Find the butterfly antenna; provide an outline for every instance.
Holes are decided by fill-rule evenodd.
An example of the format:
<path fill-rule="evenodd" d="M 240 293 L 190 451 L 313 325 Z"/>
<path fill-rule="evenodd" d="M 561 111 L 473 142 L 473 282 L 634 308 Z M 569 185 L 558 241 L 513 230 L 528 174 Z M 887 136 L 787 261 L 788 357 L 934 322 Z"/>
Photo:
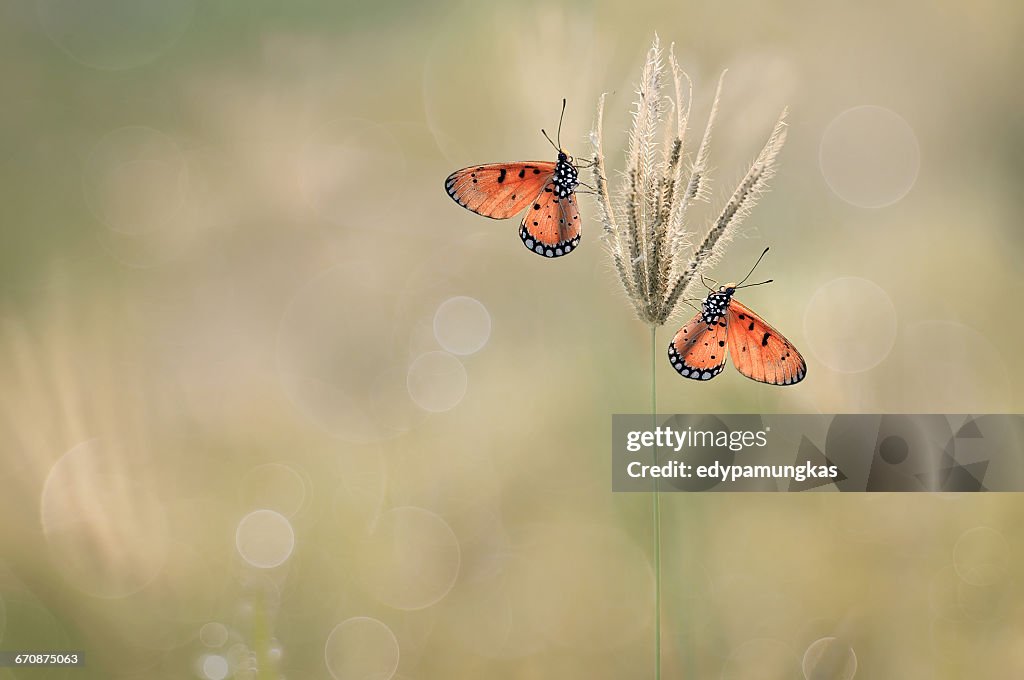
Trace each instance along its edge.
<path fill-rule="evenodd" d="M 740 285 L 735 286 L 735 289 L 751 287 L 772 283 L 774 279 L 771 279 L 752 284 Z"/>
<path fill-rule="evenodd" d="M 556 136 L 557 141 L 559 150 L 561 151 L 560 134 L 566 106 L 566 100 L 567 99 L 563 98 L 563 104 L 561 112 L 560 117 L 558 128 Z"/>
<path fill-rule="evenodd" d="M 745 277 L 737 284 L 736 288 L 739 288 L 752 274 L 769 249 L 770 248 L 766 247 L 757 260 L 751 269 Z M 751 284 L 754 285 L 761 285 L 759 284 Z"/>
<path fill-rule="evenodd" d="M 541 131 L 544 136 L 550 144 L 554 147 L 557 152 L 561 152 L 561 150 L 550 137 L 542 127 Z"/>

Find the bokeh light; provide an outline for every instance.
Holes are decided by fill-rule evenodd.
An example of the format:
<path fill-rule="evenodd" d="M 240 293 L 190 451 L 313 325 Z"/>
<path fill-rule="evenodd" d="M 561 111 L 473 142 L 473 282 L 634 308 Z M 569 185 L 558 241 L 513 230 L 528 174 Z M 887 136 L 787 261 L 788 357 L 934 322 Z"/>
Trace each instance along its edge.
<path fill-rule="evenodd" d="M 480 351 L 486 344 L 490 336 L 491 328 L 491 318 L 485 306 L 476 299 L 465 296 L 457 296 L 444 301 L 438 308 L 433 321 L 434 334 L 439 344 L 448 352 L 458 355 L 468 355 Z"/>
<path fill-rule="evenodd" d="M 201 627 L 199 635 L 201 641 L 205 646 L 215 648 L 223 646 L 227 641 L 229 636 L 229 632 L 226 626 L 218 622 L 208 622 Z"/>
<path fill-rule="evenodd" d="M 102 0 L 90 3 L 88 7 L 74 0 L 41 0 L 35 4 L 41 26 L 53 42 L 80 63 L 100 70 L 122 70 L 142 66 L 154 60 L 170 48 L 188 28 L 196 8 L 196 0 L 178 0 L 168 3 L 135 2 L 131 0 Z"/>
<path fill-rule="evenodd" d="M 371 535 L 362 541 L 357 551 L 360 576 L 368 591 L 382 602 L 397 609 L 414 610 L 431 606 L 441 600 L 451 589 L 459 572 L 460 553 L 458 540 L 449 525 L 439 516 L 425 509 L 413 507 L 394 508 L 383 514 L 376 523 Z"/>
<path fill-rule="evenodd" d="M 436 351 L 423 354 L 416 358 L 409 367 L 407 381 L 409 394 L 413 401 L 423 409 L 432 412 L 441 412 L 450 410 L 456 407 L 465 395 L 468 385 L 468 377 L 464 366 L 457 358 L 445 352 Z"/>
<path fill-rule="evenodd" d="M 223 656 L 217 655 L 205 655 L 202 659 L 202 672 L 205 679 L 212 680 L 224 680 L 228 675 L 230 671 L 228 661 Z"/>
<path fill-rule="evenodd" d="M 835 637 L 825 637 L 817 640 L 810 645 L 804 653 L 802 664 L 803 675 L 806 680 L 852 680 L 856 674 L 857 668 L 857 657 L 855 651 L 841 640 Z"/>
<path fill-rule="evenodd" d="M 83 181 L 86 199 L 98 218 L 112 230 L 129 235 L 138 235 L 177 225 L 176 218 L 181 211 L 188 191 L 188 164 L 177 143 L 164 133 L 147 127 L 133 126 L 114 130 L 98 141 L 90 154 L 84 170 Z"/>
<path fill-rule="evenodd" d="M 1002 533 L 991 527 L 979 526 L 966 531 L 957 539 L 953 549 L 954 566 L 957 574 L 964 582 L 977 586 L 990 586 L 999 582 L 1007 575 L 1010 569 L 1010 546 Z"/>
<path fill-rule="evenodd" d="M 961 580 L 958 586 L 958 599 L 960 610 L 965 618 L 970 621 L 1001 622 L 1013 615 L 1014 605 L 1018 597 L 1018 589 L 1015 583 L 1004 580 L 988 585 L 977 585 Z"/>
<path fill-rule="evenodd" d="M 459 649 L 493 659 L 517 659 L 536 653 L 547 645 L 542 616 L 550 609 L 545 607 L 544 598 L 549 591 L 545 589 L 540 594 L 531 588 L 535 574 L 526 559 L 506 550 L 490 553 L 484 558 L 487 570 L 459 583 L 445 603 L 444 616 L 445 631 Z"/>
<path fill-rule="evenodd" d="M 239 553 L 245 561 L 255 567 L 267 569 L 281 566 L 291 555 L 295 545 L 294 531 L 288 519 L 273 510 L 261 509 L 249 513 L 239 522 L 236 533 L 236 546 Z"/>
<path fill-rule="evenodd" d="M 333 628 L 327 639 L 324 652 L 327 668 L 334 680 L 388 680 L 393 677 L 398 667 L 400 651 L 397 639 L 388 626 L 376 619 L 368 617 L 353 617 L 342 622 Z"/>
<path fill-rule="evenodd" d="M 903 118 L 891 110 L 877 106 L 859 106 L 843 112 L 833 119 L 825 129 L 821 141 L 819 158 L 821 171 L 828 185 L 837 196 L 856 206 L 867 208 L 881 208 L 897 202 L 911 190 L 917 178 L 920 166 L 920 151 L 914 131 Z"/>
<path fill-rule="evenodd" d="M 813 356 L 830 369 L 844 373 L 855 373 L 868 370 L 878 365 L 890 353 L 896 338 L 897 315 L 889 295 L 874 282 L 858 277 L 840 277 L 819 286 L 808 303 L 804 315 L 804 333 Z"/>

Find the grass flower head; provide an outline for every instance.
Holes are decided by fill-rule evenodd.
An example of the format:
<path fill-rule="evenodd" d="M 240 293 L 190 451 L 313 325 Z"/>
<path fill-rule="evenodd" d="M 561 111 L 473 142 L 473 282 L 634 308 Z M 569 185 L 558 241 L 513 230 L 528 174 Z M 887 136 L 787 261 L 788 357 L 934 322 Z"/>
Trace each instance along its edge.
<path fill-rule="evenodd" d="M 608 187 L 602 131 L 605 95 L 600 98 L 591 138 L 599 217 L 604 226 L 605 240 L 625 292 L 641 321 L 654 327 L 663 325 L 673 313 L 680 300 L 688 297 L 702 274 L 721 258 L 724 248 L 767 187 L 786 136 L 785 109 L 764 146 L 716 218 L 700 231 L 688 228 L 688 211 L 693 202 L 707 202 L 710 194 L 708 164 L 710 143 L 725 74 L 720 78 L 703 136 L 694 156 L 690 157 L 686 138 L 692 99 L 692 82 L 680 67 L 670 45 L 667 68 L 657 35 L 646 57 L 637 89 L 625 158 L 625 167 L 615 188 Z M 672 96 L 665 95 L 666 80 L 671 79 Z"/>

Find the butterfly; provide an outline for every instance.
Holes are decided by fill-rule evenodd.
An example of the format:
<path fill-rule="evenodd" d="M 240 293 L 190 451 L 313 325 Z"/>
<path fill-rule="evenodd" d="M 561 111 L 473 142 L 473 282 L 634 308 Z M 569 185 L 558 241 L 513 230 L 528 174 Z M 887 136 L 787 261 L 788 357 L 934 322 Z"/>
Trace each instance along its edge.
<path fill-rule="evenodd" d="M 745 376 L 759 382 L 776 385 L 791 385 L 803 380 L 807 372 L 806 362 L 796 348 L 780 333 L 747 307 L 733 297 L 738 289 L 772 282 L 768 280 L 757 284 L 742 285 L 753 272 L 753 267 L 743 281 L 711 289 L 703 303 L 702 310 L 676 333 L 668 349 L 669 360 L 677 372 L 684 377 L 700 381 L 709 380 L 720 374 L 725 366 L 727 354 L 731 356 L 738 371 Z"/>
<path fill-rule="evenodd" d="M 558 153 L 556 162 L 537 161 L 487 164 L 467 167 L 452 173 L 445 181 L 445 188 L 449 196 L 460 205 L 478 214 L 495 219 L 506 219 L 526 210 L 519 229 L 520 239 L 529 250 L 543 257 L 554 258 L 569 254 L 578 247 L 581 235 L 581 225 L 575 192 L 578 185 L 578 169 L 574 159 L 560 145 L 561 117 L 556 144 L 541 130 Z M 562 117 L 564 117 L 565 103 L 563 99 Z"/>

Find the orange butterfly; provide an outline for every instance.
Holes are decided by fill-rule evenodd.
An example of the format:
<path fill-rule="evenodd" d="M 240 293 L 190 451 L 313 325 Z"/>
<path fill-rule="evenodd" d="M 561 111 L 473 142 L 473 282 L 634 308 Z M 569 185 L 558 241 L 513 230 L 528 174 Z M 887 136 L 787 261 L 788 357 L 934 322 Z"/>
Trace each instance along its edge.
<path fill-rule="evenodd" d="M 458 204 L 478 214 L 495 219 L 507 219 L 528 208 L 520 226 L 519 235 L 525 246 L 536 254 L 551 258 L 567 255 L 578 247 L 581 234 L 581 226 L 575 192 L 578 183 L 578 170 L 573 158 L 560 146 L 561 117 L 556 144 L 547 138 L 558 151 L 557 162 L 534 161 L 530 162 L 498 163 L 466 167 L 453 173 L 445 181 L 445 190 Z M 563 117 L 566 103 L 563 99 Z"/>
<path fill-rule="evenodd" d="M 759 382 L 776 385 L 789 385 L 798 383 L 806 377 L 807 367 L 803 358 L 787 339 L 750 309 L 733 298 L 737 289 L 772 282 L 768 280 L 757 284 L 742 285 L 753 272 L 753 268 L 740 283 L 721 286 L 708 295 L 700 312 L 676 333 L 668 349 L 669 360 L 680 375 L 696 380 L 710 380 L 722 372 L 726 363 L 727 353 L 731 355 L 738 371 L 745 376 Z"/>

